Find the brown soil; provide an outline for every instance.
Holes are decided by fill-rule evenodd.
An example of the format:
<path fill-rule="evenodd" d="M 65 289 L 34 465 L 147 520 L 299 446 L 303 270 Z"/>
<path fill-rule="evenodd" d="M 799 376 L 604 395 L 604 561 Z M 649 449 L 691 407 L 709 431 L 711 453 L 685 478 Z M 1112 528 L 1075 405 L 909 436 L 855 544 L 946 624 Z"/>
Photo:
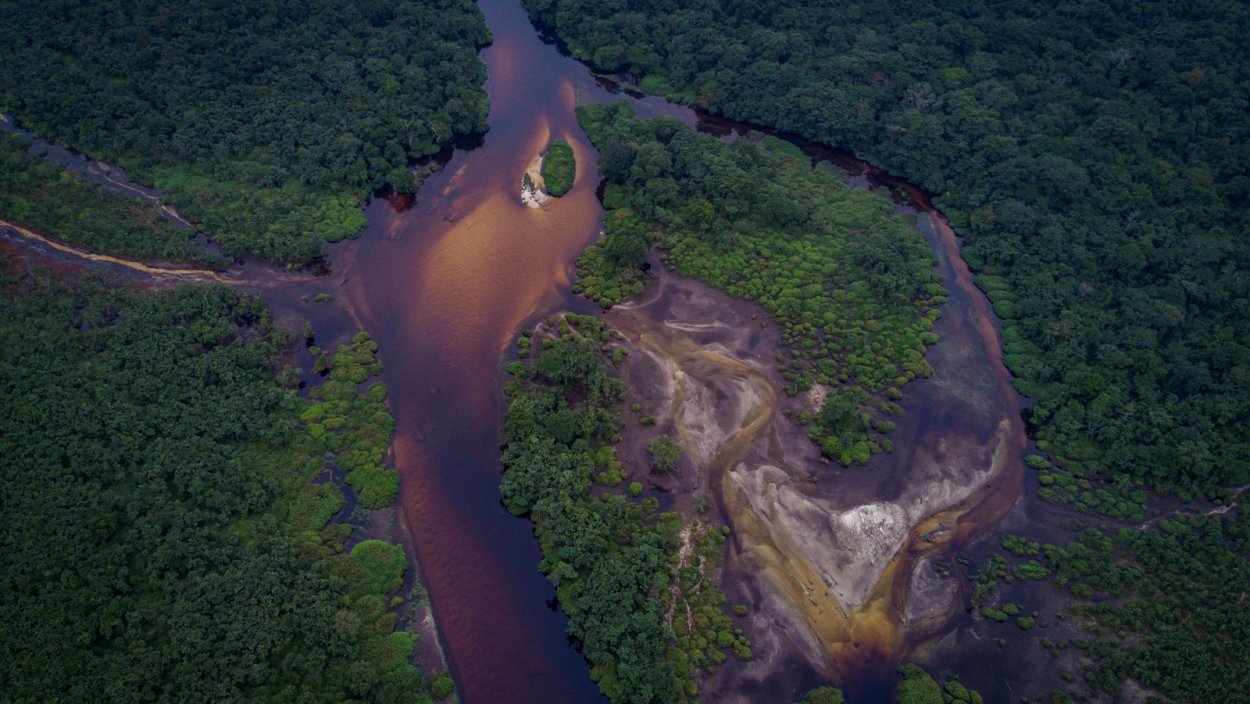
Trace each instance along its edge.
<path fill-rule="evenodd" d="M 602 317 L 625 336 L 629 352 L 620 370 L 631 390 L 625 404 L 640 403 L 639 416 L 655 416 L 654 427 L 627 422 L 619 455 L 629 476 L 669 493 L 665 500 L 678 509 L 688 509 L 704 498 L 716 503 L 733 532 L 723 581 L 730 603 L 745 603 L 751 611 L 740 623 L 753 643 L 753 660 L 722 667 L 704 689 L 719 701 L 750 700 L 754 693 L 796 688 L 804 676 L 791 666 L 797 657 L 825 677 L 836 677 L 842 662 L 897 658 L 910 635 L 935 634 L 959 607 L 953 582 L 935 575 L 926 558 L 948 543 L 962 517 L 979 503 L 979 494 L 1010 459 L 1010 424 L 1004 419 L 986 437 L 946 435 L 890 461 L 888 475 L 870 475 L 873 467 L 845 469 L 824 464 L 804 429 L 777 411 L 808 407 L 812 398 L 785 398 L 774 355 L 783 349 L 778 328 L 761 308 L 655 267 L 656 279 L 639 301 L 614 308 Z M 673 473 L 655 472 L 646 467 L 647 443 L 660 432 L 676 437 L 685 451 Z"/>

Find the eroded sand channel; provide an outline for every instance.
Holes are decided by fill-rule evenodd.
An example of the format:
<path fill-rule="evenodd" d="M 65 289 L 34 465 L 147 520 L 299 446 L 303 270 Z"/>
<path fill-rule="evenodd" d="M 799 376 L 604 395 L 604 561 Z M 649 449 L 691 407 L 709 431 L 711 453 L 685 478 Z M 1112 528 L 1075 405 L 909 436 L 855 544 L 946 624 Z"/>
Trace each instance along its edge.
<path fill-rule="evenodd" d="M 976 365 L 987 352 L 972 317 L 956 294 L 937 330 L 943 339 L 928 357 L 938 370 L 933 379 L 909 384 L 903 404 L 906 412 L 894 435 L 898 451 L 877 457 L 866 467 L 846 468 L 824 463 L 803 429 L 784 414 L 820 400 L 806 395 L 790 399 L 779 391 L 786 385 L 776 369 L 775 354 L 783 349 L 778 329 L 762 309 L 656 267 L 656 279 L 639 300 L 606 312 L 603 317 L 626 336 L 631 353 L 622 368 L 631 387 L 645 390 L 658 421 L 655 430 L 627 430 L 625 457 L 644 457 L 645 437 L 664 431 L 679 439 L 687 453 L 678 473 L 651 474 L 652 485 L 669 491 L 676 505 L 687 507 L 704 498 L 717 503 L 733 533 L 723 581 L 731 603 L 745 603 L 751 611 L 746 628 L 756 655 L 751 661 L 720 670 L 708 687 L 720 700 L 750 700 L 754 693 L 783 690 L 801 677 L 785 664 L 805 659 L 814 671 L 838 681 L 894 663 L 916 645 L 941 634 L 960 605 L 954 580 L 933 580 L 931 570 L 915 570 L 920 562 L 941 557 L 983 523 L 997 520 L 1019 494 L 1008 469 L 1019 461 L 1015 407 L 1001 404 L 997 388 Z M 924 575 L 913 588 L 912 574 Z"/>

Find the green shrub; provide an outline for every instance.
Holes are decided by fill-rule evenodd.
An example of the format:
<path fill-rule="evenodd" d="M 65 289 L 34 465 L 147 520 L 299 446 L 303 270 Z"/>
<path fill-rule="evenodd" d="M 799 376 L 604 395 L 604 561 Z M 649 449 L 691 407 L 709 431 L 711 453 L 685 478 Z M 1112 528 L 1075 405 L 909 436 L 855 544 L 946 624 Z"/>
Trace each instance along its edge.
<path fill-rule="evenodd" d="M 576 167 L 574 155 L 570 146 L 562 139 L 556 139 L 550 144 L 543 160 L 541 172 L 545 183 L 547 192 L 551 195 L 557 197 L 563 196 L 572 188 L 575 178 Z"/>
<path fill-rule="evenodd" d="M 448 673 L 444 672 L 438 674 L 432 679 L 430 687 L 430 695 L 434 700 L 439 701 L 448 697 L 454 690 L 454 681 Z"/>
<path fill-rule="evenodd" d="M 899 672 L 903 677 L 897 688 L 898 704 L 943 704 L 942 688 L 929 674 L 919 667 L 910 663 L 906 663 L 898 667 Z"/>
<path fill-rule="evenodd" d="M 671 471 L 683 453 L 681 446 L 670 436 L 666 435 L 658 435 L 649 442 L 648 448 L 652 463 L 655 467 L 667 471 Z"/>
<path fill-rule="evenodd" d="M 371 593 L 384 594 L 397 591 L 401 588 L 403 574 L 407 568 L 407 564 L 402 547 L 379 540 L 370 539 L 360 542 L 351 550 L 351 556 L 359 565 L 362 571 L 365 586 Z"/>

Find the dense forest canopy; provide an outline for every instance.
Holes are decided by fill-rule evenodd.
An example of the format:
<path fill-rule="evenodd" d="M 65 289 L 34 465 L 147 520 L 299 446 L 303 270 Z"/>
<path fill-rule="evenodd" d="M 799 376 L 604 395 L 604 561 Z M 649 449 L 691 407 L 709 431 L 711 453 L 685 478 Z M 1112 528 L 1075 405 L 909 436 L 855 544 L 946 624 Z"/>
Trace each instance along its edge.
<path fill-rule="evenodd" d="M 134 294 L 90 279 L 69 287 L 37 273 L 0 274 L 0 388 L 7 416 L 0 426 L 0 620 L 0 688 L 6 701 L 200 702 L 209 701 L 428 701 L 428 683 L 408 661 L 415 636 L 396 630 L 388 594 L 398 589 L 406 563 L 402 549 L 377 540 L 361 541 L 345 552 L 351 526 L 326 523 L 345 503 L 335 485 L 307 483 L 324 469 L 325 455 L 362 452 L 357 430 L 315 437 L 296 420 L 305 403 L 275 378 L 276 359 L 289 338 L 271 326 L 263 303 L 221 287 L 185 287 L 162 293 Z M 359 338 L 333 358 L 331 376 L 363 380 L 377 365 L 371 340 Z M 364 400 L 354 383 L 325 401 L 352 410 L 385 396 L 372 389 Z M 391 426 L 382 421 L 378 431 L 386 448 Z"/>
<path fill-rule="evenodd" d="M 28 151 L 30 142 L 19 135 L 0 135 L 0 218 L 87 248 L 146 259 L 192 261 L 220 267 L 226 263 L 222 256 L 195 245 L 193 229 L 177 229 L 156 207 L 129 196 L 111 192 Z"/>
<path fill-rule="evenodd" d="M 1001 2 L 856 4 L 786 0 L 779 2 L 526 0 L 533 17 L 553 27 L 576 55 L 603 70 L 641 75 L 643 87 L 725 114 L 845 147 L 940 194 L 936 201 L 970 243 L 964 253 L 1005 321 L 1006 362 L 1033 403 L 1031 418 L 1041 440 L 1070 468 L 1135 477 L 1155 484 L 1200 488 L 1246 481 L 1250 474 L 1250 350 L 1245 333 L 1250 327 L 1250 247 L 1244 234 L 1250 227 L 1250 6 L 1227 2 Z"/>
<path fill-rule="evenodd" d="M 389 182 L 404 190 L 414 187 L 407 161 L 431 154 L 457 136 L 486 130 L 485 71 L 475 52 L 490 39 L 479 12 L 468 0 L 414 0 L 403 2 L 320 0 L 304 3 L 195 1 L 175 3 L 152 1 L 91 3 L 57 0 L 46 2 L 0 2 L 0 63 L 0 108 L 40 136 L 128 168 L 139 180 L 170 190 L 169 200 L 206 228 L 232 255 L 252 254 L 283 262 L 304 263 L 320 252 L 320 243 L 356 235 L 365 225 L 358 209 L 367 190 Z"/>

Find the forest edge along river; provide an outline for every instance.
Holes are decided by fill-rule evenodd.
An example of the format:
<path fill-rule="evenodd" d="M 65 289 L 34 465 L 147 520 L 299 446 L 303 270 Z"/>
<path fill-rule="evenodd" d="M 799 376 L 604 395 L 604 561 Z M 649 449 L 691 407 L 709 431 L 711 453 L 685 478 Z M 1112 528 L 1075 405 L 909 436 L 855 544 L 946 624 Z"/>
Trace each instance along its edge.
<path fill-rule="evenodd" d="M 442 171 L 428 178 L 412 207 L 401 212 L 379 197 L 367 207 L 369 228 L 361 239 L 331 248 L 329 278 L 261 284 L 251 276 L 243 285 L 260 285 L 267 298 L 290 301 L 298 289 L 337 287 L 353 319 L 379 342 L 396 423 L 394 458 L 402 477 L 400 501 L 462 696 L 467 701 L 601 701 L 581 657 L 565 636 L 564 617 L 549 606 L 555 591 L 537 569 L 540 556 L 528 523 L 510 516 L 499 504 L 500 355 L 524 323 L 555 311 L 590 308 L 569 291 L 572 261 L 602 230 L 596 157 L 572 110 L 579 101 L 612 102 L 625 97 L 541 38 L 518 2 L 486 0 L 480 4 L 495 41 L 481 53 L 489 71 L 490 129 L 479 147 L 455 153 Z M 709 460 L 711 483 L 734 531 L 726 573 L 730 600 L 753 601 L 784 595 L 800 607 L 788 616 L 812 633 L 820 650 L 783 677 L 736 680 L 721 667 L 711 691 L 740 691 L 777 700 L 797 695 L 791 688 L 836 673 L 852 700 L 873 701 L 890 680 L 889 668 L 915 646 L 949 632 L 949 620 L 909 629 L 909 598 L 919 562 L 950 552 L 999 520 L 1019 498 L 1025 437 L 1016 393 L 1004 368 L 992 311 L 958 253 L 958 239 L 922 193 L 835 152 L 812 152 L 850 171 L 856 185 L 891 187 L 917 213 L 917 226 L 930 242 L 949 295 L 936 329 L 940 340 L 927 356 L 937 374 L 906 386 L 905 414 L 894 434 L 899 449 L 856 469 L 822 468 L 818 481 L 800 486 L 756 440 L 765 435 L 787 432 L 777 408 L 784 403 L 764 374 L 729 357 L 710 361 L 748 377 L 762 398 L 742 430 Z M 872 554 L 876 564 L 857 595 L 829 601 L 827 609 L 806 608 L 813 584 L 829 582 L 781 511 L 771 513 L 757 501 L 765 494 L 796 507 L 814 507 L 850 521 L 877 517 L 878 505 L 902 507 L 901 529 Z M 577 179 L 569 194 L 532 209 L 521 201 L 521 175 L 556 136 L 570 143 L 577 161 Z M 728 124 L 654 97 L 631 98 L 630 103 L 643 118 L 667 113 L 689 124 L 723 128 Z M 760 623 L 751 636 L 763 645 L 771 628 L 776 648 L 796 654 L 804 638 L 782 643 L 773 625 Z M 635 308 L 635 336 L 666 325 Z M 699 337 L 670 327 L 667 354 Z M 629 309 L 609 314 L 623 323 Z"/>
<path fill-rule="evenodd" d="M 489 69 L 490 131 L 479 148 L 458 154 L 424 185 L 413 208 L 400 214 L 381 201 L 369 207 L 370 229 L 362 239 L 335 249 L 334 268 L 346 277 L 346 295 L 382 348 L 397 422 L 396 457 L 403 478 L 402 499 L 456 672 L 467 701 L 519 700 L 566 701 L 598 698 L 580 657 L 565 643 L 563 618 L 545 607 L 554 591 L 536 569 L 540 556 L 527 524 L 510 516 L 498 503 L 498 428 L 502 408 L 500 356 L 525 321 L 564 309 L 588 309 L 569 290 L 572 259 L 601 232 L 601 208 L 595 196 L 596 156 L 572 113 L 578 101 L 614 102 L 626 98 L 539 37 L 519 4 L 505 1 L 480 3 L 495 42 L 481 53 Z M 895 433 L 904 448 L 861 469 L 828 471 L 826 482 L 848 497 L 911 501 L 905 531 L 863 600 L 867 607 L 845 630 L 853 635 L 845 655 L 880 667 L 872 682 L 889 680 L 889 665 L 911 646 L 900 628 L 915 563 L 954 547 L 1004 514 L 1019 496 L 1024 437 L 1018 399 L 1001 364 L 992 313 L 959 257 L 957 239 L 920 193 L 905 194 L 923 213 L 918 222 L 937 254 L 950 295 L 937 329 L 941 340 L 929 355 L 938 377 L 908 385 L 905 418 Z M 521 175 L 556 136 L 570 142 L 578 162 L 577 181 L 569 194 L 535 209 L 520 202 Z M 923 458 L 929 471 L 940 475 L 948 458 L 963 457 L 968 472 L 989 468 L 988 474 L 949 494 L 935 512 L 925 509 L 928 485 L 880 466 Z M 665 113 L 695 126 L 699 114 L 655 97 L 632 97 L 631 104 L 643 118 Z M 759 566 L 759 549 L 737 543 L 729 572 L 745 575 L 738 596 L 759 588 L 750 577 Z M 840 165 L 873 179 L 871 170 L 842 158 Z M 783 690 L 768 692 L 775 698 L 794 694 Z"/>

